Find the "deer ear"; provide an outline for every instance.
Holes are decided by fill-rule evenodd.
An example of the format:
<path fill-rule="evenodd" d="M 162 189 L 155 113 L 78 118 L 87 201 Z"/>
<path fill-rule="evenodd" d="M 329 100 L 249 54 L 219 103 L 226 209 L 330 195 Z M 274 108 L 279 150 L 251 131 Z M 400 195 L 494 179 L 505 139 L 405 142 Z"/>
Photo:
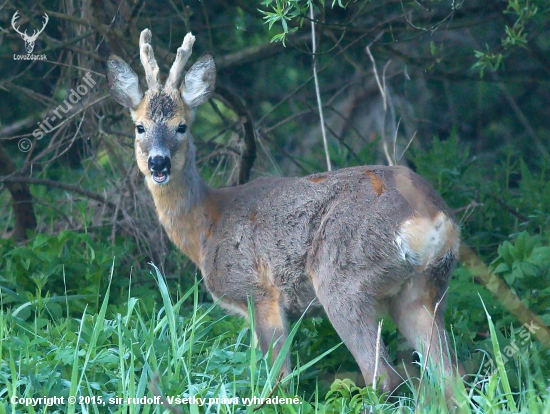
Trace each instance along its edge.
<path fill-rule="evenodd" d="M 201 56 L 189 70 L 185 77 L 185 81 L 181 88 L 182 98 L 192 109 L 207 101 L 212 95 L 215 89 L 216 73 L 216 69 L 212 54 L 210 53 L 206 53 Z"/>
<path fill-rule="evenodd" d="M 137 74 L 119 57 L 111 53 L 107 61 L 107 74 L 108 86 L 111 93 L 115 100 L 125 107 L 132 109 L 136 107 L 141 102 L 143 95 L 139 87 L 139 80 Z"/>

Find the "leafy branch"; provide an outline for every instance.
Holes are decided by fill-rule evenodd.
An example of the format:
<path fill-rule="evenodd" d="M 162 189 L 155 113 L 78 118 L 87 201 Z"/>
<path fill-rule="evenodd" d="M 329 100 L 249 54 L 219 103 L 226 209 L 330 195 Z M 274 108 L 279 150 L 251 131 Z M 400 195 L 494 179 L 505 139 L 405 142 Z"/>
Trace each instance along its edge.
<path fill-rule="evenodd" d="M 523 48 L 527 48 L 527 41 L 528 34 L 526 31 L 526 24 L 539 12 L 539 8 L 535 2 L 527 0 L 508 0 L 508 4 L 503 13 L 506 15 L 513 15 L 517 16 L 515 21 L 512 26 L 505 25 L 505 35 L 501 40 L 502 50 L 509 50 L 515 47 Z M 471 68 L 480 71 L 480 78 L 483 78 L 484 72 L 487 69 L 494 72 L 497 71 L 502 64 L 504 59 L 510 55 L 499 52 L 492 52 L 486 43 L 486 51 L 474 50 L 474 54 L 477 60 Z"/>

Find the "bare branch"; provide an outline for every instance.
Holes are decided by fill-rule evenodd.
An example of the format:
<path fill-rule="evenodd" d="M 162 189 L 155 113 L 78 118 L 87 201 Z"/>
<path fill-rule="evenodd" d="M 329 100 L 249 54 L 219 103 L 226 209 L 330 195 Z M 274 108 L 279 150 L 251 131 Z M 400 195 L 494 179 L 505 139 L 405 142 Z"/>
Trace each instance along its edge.
<path fill-rule="evenodd" d="M 385 128 L 387 109 L 387 94 L 385 82 L 385 77 L 382 84 L 379 77 L 375 60 L 370 50 L 370 46 L 366 46 L 366 51 L 372 63 L 374 76 L 382 98 L 383 104 L 383 112 L 382 123 L 381 127 L 382 131 L 383 148 L 387 161 L 390 166 L 394 165 L 389 153 L 387 141 L 385 135 Z"/>
<path fill-rule="evenodd" d="M 327 168 L 328 172 L 332 170 L 325 127 L 325 123 L 323 111 L 323 107 L 320 92 L 317 70 L 316 43 L 316 38 L 314 16 L 313 5 L 314 4 L 310 3 L 310 16 L 311 20 L 312 42 L 312 49 L 313 69 L 315 89 L 316 94 L 322 134 L 324 149 L 326 158 Z"/>
<path fill-rule="evenodd" d="M 256 138 L 254 125 L 252 117 L 238 96 L 233 92 L 223 86 L 217 85 L 217 91 L 231 106 L 239 118 L 244 130 L 244 148 L 241 156 L 239 170 L 239 175 L 238 184 L 244 184 L 249 180 L 251 171 L 252 168 L 257 155 Z"/>
<path fill-rule="evenodd" d="M 117 208 L 115 204 L 107 200 L 102 196 L 96 193 L 84 189 L 79 186 L 64 183 L 48 179 L 44 179 L 28 177 L 6 176 L 0 176 L 0 182 L 11 183 L 24 183 L 36 185 L 44 185 L 49 187 L 61 189 L 77 193 L 86 197 L 97 201 L 113 209 Z"/>
<path fill-rule="evenodd" d="M 460 259 L 470 271 L 500 302 L 506 310 L 516 317 L 519 322 L 531 326 L 535 326 L 539 329 L 534 330 L 533 335 L 548 349 L 550 349 L 550 328 L 541 320 L 539 316 L 532 312 L 499 275 L 493 273 L 474 251 L 465 244 L 461 244 L 459 253 Z"/>

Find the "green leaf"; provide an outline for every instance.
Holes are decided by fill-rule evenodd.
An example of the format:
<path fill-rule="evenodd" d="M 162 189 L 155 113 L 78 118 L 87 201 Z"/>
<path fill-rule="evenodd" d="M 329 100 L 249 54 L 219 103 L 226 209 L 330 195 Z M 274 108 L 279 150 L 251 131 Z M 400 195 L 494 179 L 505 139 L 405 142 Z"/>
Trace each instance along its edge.
<path fill-rule="evenodd" d="M 529 262 L 534 264 L 537 265 L 550 264 L 550 246 L 545 246 L 543 247 L 538 247 L 534 248 L 528 259 Z"/>
<path fill-rule="evenodd" d="M 504 260 L 508 266 L 512 266 L 514 259 L 512 255 L 511 250 L 513 247 L 511 243 L 507 241 L 505 241 L 502 245 L 498 247 L 498 253 Z"/>
<path fill-rule="evenodd" d="M 494 270 L 493 272 L 497 274 L 502 273 L 508 272 L 510 271 L 510 267 L 505 263 L 500 263 Z"/>
<path fill-rule="evenodd" d="M 524 275 L 530 277 L 537 277 L 540 272 L 540 270 L 538 266 L 533 264 L 529 262 L 523 262 L 521 265 L 521 269 Z"/>
<path fill-rule="evenodd" d="M 435 57 L 437 53 L 437 50 L 434 42 L 432 41 L 430 41 L 430 49 L 432 56 L 434 56 Z"/>

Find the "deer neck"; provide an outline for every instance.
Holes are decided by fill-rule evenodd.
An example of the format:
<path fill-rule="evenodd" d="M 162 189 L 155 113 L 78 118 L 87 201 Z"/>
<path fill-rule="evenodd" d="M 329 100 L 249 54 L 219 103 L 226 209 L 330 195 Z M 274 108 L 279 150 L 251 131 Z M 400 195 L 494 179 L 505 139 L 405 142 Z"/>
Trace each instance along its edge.
<path fill-rule="evenodd" d="M 195 151 L 191 142 L 183 171 L 179 173 L 174 173 L 170 176 L 170 180 L 166 185 L 160 186 L 153 183 L 151 179 L 147 179 L 147 185 L 152 194 L 160 221 L 172 241 L 196 264 L 200 267 L 203 257 L 203 242 L 210 233 L 210 228 L 217 220 L 218 215 L 216 206 L 210 202 L 213 190 L 206 185 L 200 176 L 195 161 Z"/>

